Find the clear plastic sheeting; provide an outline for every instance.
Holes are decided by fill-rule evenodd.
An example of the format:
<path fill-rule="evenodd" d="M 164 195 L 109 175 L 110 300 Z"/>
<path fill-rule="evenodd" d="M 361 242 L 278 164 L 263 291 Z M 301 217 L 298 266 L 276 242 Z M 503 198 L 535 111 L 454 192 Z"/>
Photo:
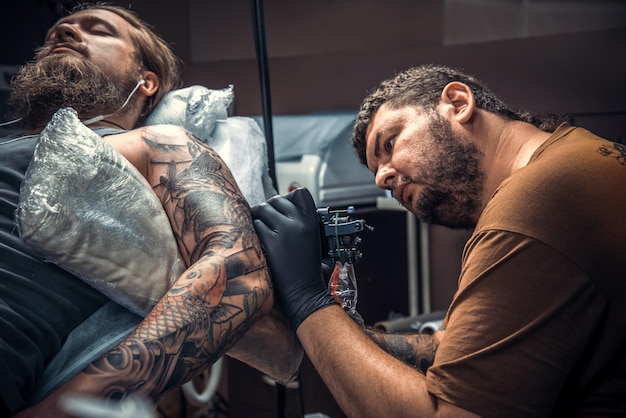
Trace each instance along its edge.
<path fill-rule="evenodd" d="M 217 120 L 225 120 L 228 116 L 228 110 L 234 98 L 234 89 L 233 84 L 223 89 L 210 89 L 197 85 L 172 91 L 165 95 L 163 99 L 146 120 L 146 125 L 171 124 L 184 127 L 192 133 L 205 141 L 211 139 Z"/>
<path fill-rule="evenodd" d="M 355 321 L 361 325 L 364 325 L 364 321 L 356 309 L 358 298 L 358 291 L 356 277 L 352 261 L 337 261 L 330 279 L 328 283 L 328 288 L 329 292 L 333 297 Z"/>
<path fill-rule="evenodd" d="M 243 195 L 251 206 L 262 203 L 278 193 L 273 186 L 268 173 L 268 166 L 266 142 L 260 127 L 252 118 L 242 117 L 230 117 L 225 121 L 217 123 L 212 138 L 205 142 L 217 152 L 229 168 Z"/>
<path fill-rule="evenodd" d="M 145 179 L 126 159 L 119 154 L 98 135 L 81 123 L 73 109 L 66 108 L 58 111 L 43 131 L 22 185 L 17 215 L 18 228 L 22 239 L 34 253 L 76 275 L 115 301 L 143 317 L 167 291 L 184 269 L 168 219 L 161 204 Z"/>
<path fill-rule="evenodd" d="M 267 145 L 262 130 L 253 118 L 245 117 L 228 117 L 228 109 L 234 98 L 234 89 L 232 85 L 222 89 L 209 89 L 202 86 L 195 85 L 168 93 L 146 121 L 146 125 L 171 124 L 184 127 L 217 152 L 230 169 L 244 196 L 250 205 L 260 204 L 276 194 L 268 173 Z"/>

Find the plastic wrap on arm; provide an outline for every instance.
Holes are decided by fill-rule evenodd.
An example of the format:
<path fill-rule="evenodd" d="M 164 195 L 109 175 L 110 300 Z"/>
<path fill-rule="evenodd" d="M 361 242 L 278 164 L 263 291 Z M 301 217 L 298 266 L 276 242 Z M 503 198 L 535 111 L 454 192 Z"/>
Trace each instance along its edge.
<path fill-rule="evenodd" d="M 158 199 L 143 176 L 97 134 L 82 124 L 72 108 L 58 110 L 42 133 L 22 186 L 17 214 L 17 225 L 22 239 L 34 253 L 76 275 L 118 303 L 144 316 L 167 291 L 185 268 L 180 256 L 168 219 Z"/>
<path fill-rule="evenodd" d="M 201 86 L 195 85 L 168 93 L 146 121 L 146 125 L 172 124 L 184 127 L 217 152 L 229 168 L 245 198 L 251 206 L 262 203 L 277 193 L 273 187 L 268 172 L 267 146 L 263 133 L 255 119 L 247 117 L 228 117 L 228 109 L 234 98 L 234 89 L 232 85 L 226 88 L 214 90 Z"/>
<path fill-rule="evenodd" d="M 217 120 L 225 120 L 228 116 L 228 109 L 234 98 L 234 90 L 232 85 L 222 89 L 209 89 L 202 86 L 195 85 L 189 87 L 172 91 L 165 95 L 163 99 L 146 120 L 146 125 L 171 124 L 184 127 L 198 137 L 206 141 L 212 136 Z"/>

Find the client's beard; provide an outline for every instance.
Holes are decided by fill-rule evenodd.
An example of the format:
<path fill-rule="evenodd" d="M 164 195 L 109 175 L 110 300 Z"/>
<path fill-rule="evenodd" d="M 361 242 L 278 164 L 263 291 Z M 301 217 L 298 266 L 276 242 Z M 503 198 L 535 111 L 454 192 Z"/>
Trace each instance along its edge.
<path fill-rule="evenodd" d="M 76 110 L 82 119 L 99 115 L 113 113 L 121 107 L 130 92 L 135 87 L 137 76 L 128 75 L 122 83 L 113 80 L 88 60 L 81 56 L 55 54 L 46 56 L 39 60 L 23 66 L 13 79 L 11 87 L 10 105 L 16 117 L 21 118 L 21 125 L 27 129 L 31 129 L 45 125 L 59 108 L 70 107 Z M 132 100 L 127 107 L 134 105 Z"/>

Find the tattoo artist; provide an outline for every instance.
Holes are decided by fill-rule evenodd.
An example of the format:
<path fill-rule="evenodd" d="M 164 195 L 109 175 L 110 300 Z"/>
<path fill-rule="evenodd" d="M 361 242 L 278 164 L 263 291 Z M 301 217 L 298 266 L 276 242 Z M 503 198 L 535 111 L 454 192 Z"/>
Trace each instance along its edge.
<path fill-rule="evenodd" d="M 361 162 L 373 172 L 377 186 L 392 191 L 394 198 L 422 221 L 454 228 L 474 228 L 463 252 L 462 268 L 457 290 L 442 324 L 445 330 L 434 335 L 426 350 L 436 349 L 433 363 L 425 372 L 418 362 L 424 356 L 416 351 L 411 365 L 390 355 L 403 340 L 399 337 L 373 341 L 328 294 L 320 272 L 320 240 L 314 200 L 305 188 L 253 207 L 254 224 L 265 250 L 277 294 L 304 349 L 345 413 L 351 417 L 571 417 L 626 416 L 626 192 L 626 147 L 554 118 L 519 111 L 500 100 L 478 79 L 459 70 L 439 65 L 424 65 L 408 69 L 383 82 L 364 99 L 353 130 L 352 143 Z"/>

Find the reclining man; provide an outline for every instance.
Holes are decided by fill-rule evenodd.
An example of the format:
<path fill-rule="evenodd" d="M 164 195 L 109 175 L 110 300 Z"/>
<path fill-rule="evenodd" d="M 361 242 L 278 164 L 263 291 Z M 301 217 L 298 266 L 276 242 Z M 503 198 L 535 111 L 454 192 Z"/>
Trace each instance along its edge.
<path fill-rule="evenodd" d="M 419 352 L 413 354 L 413 364 L 408 365 L 380 349 L 329 295 L 321 279 L 319 237 L 314 201 L 306 189 L 299 189 L 284 197 L 276 197 L 252 209 L 255 226 L 265 251 L 277 295 L 308 356 L 348 416 L 363 417 L 470 417 L 625 416 L 626 412 L 626 220 L 624 213 L 626 206 L 626 146 L 600 138 L 584 129 L 519 112 L 501 101 L 474 77 L 444 66 L 428 65 L 408 69 L 383 82 L 363 102 L 353 132 L 352 142 L 362 163 L 374 173 L 377 186 L 392 191 L 394 197 L 421 220 L 454 228 L 474 228 L 465 248 L 459 286 L 442 324 L 445 331 L 420 338 L 429 352 L 435 349 L 434 362 L 424 375 L 414 368 L 423 357 Z M 379 339 L 376 343 L 407 361 L 414 336 L 403 339 Z"/>
<path fill-rule="evenodd" d="M 228 169 L 218 155 L 181 127 L 161 125 L 138 128 L 167 92 L 180 87 L 180 64 L 165 42 L 132 12 L 122 8 L 99 4 L 82 6 L 60 20 L 49 30 L 44 47 L 38 51 L 34 62 L 23 67 L 12 83 L 12 105 L 28 133 L 20 137 L 0 140 L 0 332 L 0 417 L 10 416 L 25 408 L 46 364 L 55 356 L 71 331 L 108 301 L 107 297 L 68 272 L 34 256 L 19 238 L 14 221 L 21 185 L 42 129 L 59 109 L 72 106 L 81 120 L 96 118 L 92 128 L 142 173 L 164 206 L 186 270 L 131 334 L 36 406 L 23 411 L 23 416 L 63 416 L 57 401 L 65 393 L 75 393 L 116 400 L 136 393 L 156 402 L 168 391 L 190 380 L 227 352 L 278 380 L 287 381 L 296 372 L 303 354 L 292 331 L 272 312 L 274 298 L 266 263 L 253 227 L 247 203 Z M 111 242 L 110 246 L 123 246 L 125 242 Z"/>

